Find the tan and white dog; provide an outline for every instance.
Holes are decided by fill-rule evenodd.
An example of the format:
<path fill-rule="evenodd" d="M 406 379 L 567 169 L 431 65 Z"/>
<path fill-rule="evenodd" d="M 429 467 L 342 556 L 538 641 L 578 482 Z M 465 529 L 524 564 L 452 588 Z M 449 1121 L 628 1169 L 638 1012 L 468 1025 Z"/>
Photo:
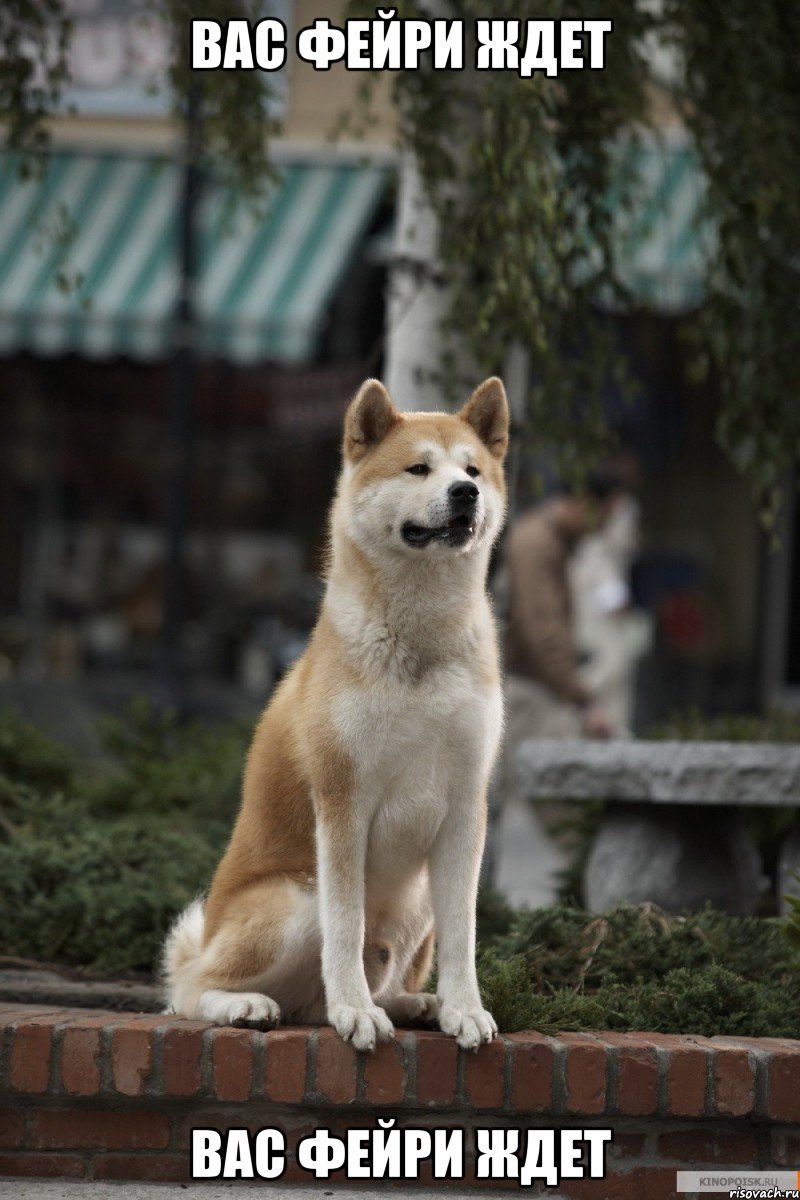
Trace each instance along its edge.
<path fill-rule="evenodd" d="M 501 381 L 488 379 L 457 415 L 398 412 L 381 382 L 365 381 L 346 413 L 341 477 L 331 515 L 327 586 L 321 613 L 307 650 L 281 684 L 259 722 L 247 760 L 240 814 L 205 904 L 198 900 L 179 917 L 168 936 L 163 961 L 170 1005 L 178 1014 L 225 1024 L 328 1021 L 361 1051 L 393 1035 L 392 1021 L 434 1020 L 464 1048 L 475 1048 L 496 1033 L 495 1021 L 482 1007 L 475 971 L 475 904 L 485 827 L 487 785 L 501 733 L 502 707 L 496 635 L 486 592 L 487 561 L 506 512 L 502 464 L 508 444 L 508 406 Z M 438 945 L 438 997 L 423 992 L 433 957 L 434 931 Z"/>

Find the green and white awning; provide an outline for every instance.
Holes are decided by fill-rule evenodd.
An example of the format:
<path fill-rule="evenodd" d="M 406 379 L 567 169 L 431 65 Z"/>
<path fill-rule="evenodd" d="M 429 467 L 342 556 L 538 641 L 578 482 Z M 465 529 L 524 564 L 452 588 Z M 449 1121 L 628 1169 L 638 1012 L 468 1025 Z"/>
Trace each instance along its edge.
<path fill-rule="evenodd" d="M 694 151 L 685 134 L 677 133 L 632 139 L 622 147 L 619 166 L 620 184 L 625 178 L 631 182 L 631 203 L 629 209 L 615 209 L 616 252 L 620 276 L 637 302 L 658 312 L 676 314 L 690 310 L 702 303 L 709 259 L 714 247 L 713 232 L 701 217 L 705 183 Z"/>
<path fill-rule="evenodd" d="M 176 299 L 180 178 L 177 166 L 150 158 L 54 153 L 41 177 L 21 181 L 15 161 L 7 155 L 0 158 L 0 355 L 22 350 L 50 356 L 72 351 L 91 357 L 127 356 L 153 359 L 169 352 Z M 200 249 L 197 295 L 201 352 L 245 363 L 268 359 L 286 363 L 306 361 L 315 354 L 331 301 L 370 224 L 387 185 L 387 168 L 337 163 L 296 163 L 283 168 L 280 181 L 257 210 L 230 188 L 212 182 L 205 188 L 198 216 Z"/>
<path fill-rule="evenodd" d="M 170 351 L 176 297 L 180 179 L 176 165 L 154 159 L 60 152 L 51 156 L 41 177 L 23 182 L 12 157 L 0 155 L 0 356 L 22 350 L 50 356 L 72 351 L 91 357 L 159 358 Z M 365 235 L 387 186 L 388 170 L 382 166 L 299 162 L 286 166 L 264 204 L 256 210 L 230 188 L 210 182 L 199 209 L 200 261 L 197 295 L 200 352 L 242 363 L 270 360 L 286 363 L 306 362 L 315 355 L 333 296 Z M 614 213 L 621 276 L 639 304 L 673 315 L 701 303 L 711 240 L 698 221 L 704 184 L 686 137 L 629 141 L 620 154 L 620 178 L 632 172 L 636 202 Z"/>

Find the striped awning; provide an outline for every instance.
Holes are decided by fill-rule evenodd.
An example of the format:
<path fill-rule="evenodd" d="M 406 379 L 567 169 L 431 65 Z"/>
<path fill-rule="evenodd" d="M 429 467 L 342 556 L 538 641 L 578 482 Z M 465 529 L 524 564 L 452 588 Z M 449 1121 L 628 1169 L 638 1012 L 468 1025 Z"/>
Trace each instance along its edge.
<path fill-rule="evenodd" d="M 614 206 L 616 251 L 619 274 L 635 301 L 644 306 L 665 314 L 679 314 L 702 304 L 709 260 L 714 251 L 714 231 L 703 221 L 704 181 L 696 155 L 686 135 L 677 131 L 671 135 L 643 137 L 629 140 L 621 148 L 618 172 L 619 192 L 624 182 L 631 184 L 629 207 Z"/>
<path fill-rule="evenodd" d="M 22 350 L 51 355 L 72 351 L 91 357 L 159 358 L 170 350 L 178 277 L 179 170 L 174 164 L 153 159 L 58 152 L 49 157 L 44 173 L 32 180 L 21 180 L 16 163 L 8 154 L 0 160 L 0 355 Z M 198 214 L 199 264 L 197 295 L 200 352 L 244 363 L 266 360 L 295 364 L 313 357 L 334 295 L 371 222 L 387 184 L 388 169 L 379 166 L 298 162 L 282 168 L 280 181 L 257 207 L 218 182 L 206 184 Z"/>

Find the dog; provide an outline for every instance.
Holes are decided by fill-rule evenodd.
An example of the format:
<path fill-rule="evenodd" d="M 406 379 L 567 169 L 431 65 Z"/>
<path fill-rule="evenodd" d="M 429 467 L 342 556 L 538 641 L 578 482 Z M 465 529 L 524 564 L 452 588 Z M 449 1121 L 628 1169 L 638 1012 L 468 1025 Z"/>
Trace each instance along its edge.
<path fill-rule="evenodd" d="M 197 900 L 178 918 L 167 937 L 163 965 L 169 1005 L 177 1014 L 224 1024 L 270 1027 L 282 1018 L 330 1025 L 362 1052 L 393 1036 L 393 1023 L 435 1022 L 463 1048 L 475 1049 L 498 1032 L 493 1018 L 481 1005 L 475 966 L 475 909 L 486 822 L 486 792 L 503 725 L 497 637 L 485 587 L 490 553 L 505 518 L 506 496 L 503 469 L 509 434 L 509 410 L 502 381 L 490 377 L 457 414 L 399 412 L 381 382 L 367 379 L 345 412 L 342 471 L 331 513 L 326 589 L 318 621 L 303 655 L 279 685 L 256 728 L 246 763 L 240 815 L 205 902 Z M 425 992 L 434 953 L 434 929 L 438 953 L 438 995 Z"/>

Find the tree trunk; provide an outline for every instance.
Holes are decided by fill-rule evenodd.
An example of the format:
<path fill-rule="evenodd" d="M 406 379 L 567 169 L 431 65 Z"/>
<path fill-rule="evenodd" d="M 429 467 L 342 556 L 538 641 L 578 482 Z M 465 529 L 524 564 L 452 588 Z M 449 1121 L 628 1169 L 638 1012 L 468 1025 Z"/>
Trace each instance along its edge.
<path fill-rule="evenodd" d="M 443 407 L 443 396 L 439 378 L 441 367 L 441 322 L 448 306 L 448 291 L 445 285 L 439 257 L 439 228 L 438 219 L 426 196 L 414 156 L 409 150 L 402 157 L 395 240 L 389 277 L 387 350 L 384 374 L 387 388 L 400 409 L 428 411 Z"/>

